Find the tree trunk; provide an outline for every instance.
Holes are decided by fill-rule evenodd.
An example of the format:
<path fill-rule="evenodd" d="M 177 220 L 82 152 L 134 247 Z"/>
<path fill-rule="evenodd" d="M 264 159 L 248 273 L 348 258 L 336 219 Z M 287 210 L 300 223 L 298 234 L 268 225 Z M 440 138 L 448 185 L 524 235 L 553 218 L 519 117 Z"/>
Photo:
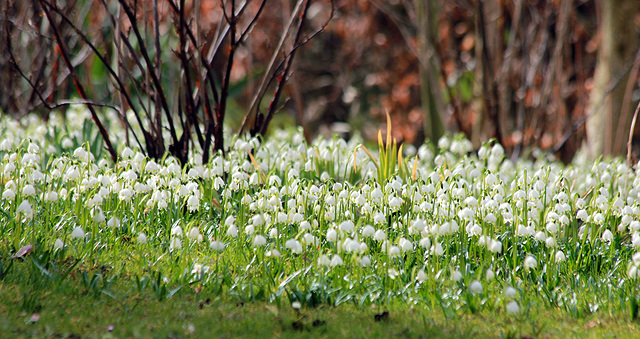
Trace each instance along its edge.
<path fill-rule="evenodd" d="M 591 92 L 587 112 L 591 115 L 586 125 L 587 133 L 587 148 L 589 156 L 593 158 L 603 155 L 622 155 L 625 150 L 625 142 L 616 142 L 617 135 L 628 135 L 632 116 L 621 116 L 624 94 L 629 75 L 628 71 L 632 62 L 637 49 L 638 39 L 634 24 L 634 19 L 638 9 L 638 0 L 610 0 L 600 2 L 602 16 L 600 26 L 600 45 L 594 79 L 594 86 Z"/>
<path fill-rule="evenodd" d="M 479 0 L 475 21 L 477 34 L 475 47 L 476 61 L 475 75 L 476 79 L 473 90 L 475 99 L 472 104 L 473 110 L 477 113 L 473 126 L 471 140 L 475 147 L 479 147 L 481 143 L 494 136 L 502 143 L 502 137 L 506 134 L 506 125 L 508 121 L 508 103 L 500 100 L 499 96 L 498 87 L 502 90 L 506 90 L 506 82 L 502 84 L 496 84 L 496 77 L 503 61 L 502 54 L 503 47 L 501 38 L 503 31 L 501 26 L 502 16 L 500 4 L 498 0 Z M 503 98 L 507 98 L 506 94 Z"/>
<path fill-rule="evenodd" d="M 438 5 L 437 1 L 431 0 L 415 0 L 415 5 L 418 24 L 418 30 L 419 52 L 424 58 L 419 67 L 421 103 L 422 109 L 424 113 L 424 132 L 425 138 L 431 140 L 435 145 L 445 131 L 444 124 L 441 116 L 442 106 L 441 93 L 439 89 L 438 74 L 437 69 L 433 60 L 435 51 L 432 43 L 436 34 L 437 28 L 436 22 L 437 18 Z"/>

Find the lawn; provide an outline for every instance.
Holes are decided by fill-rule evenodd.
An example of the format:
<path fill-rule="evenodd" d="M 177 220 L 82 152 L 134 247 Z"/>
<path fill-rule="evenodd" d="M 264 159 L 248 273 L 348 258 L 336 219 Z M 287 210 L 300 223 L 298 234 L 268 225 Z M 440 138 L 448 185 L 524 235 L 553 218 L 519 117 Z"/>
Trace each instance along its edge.
<path fill-rule="evenodd" d="M 122 145 L 118 164 L 105 159 L 100 142 L 82 110 L 64 122 L 54 117 L 45 125 L 34 119 L 21 125 L 6 119 L 0 122 L 0 180 L 3 184 L 0 205 L 0 326 L 1 337 L 134 337 L 214 336 L 219 337 L 502 337 L 615 336 L 640 337 L 639 309 L 640 215 L 638 168 L 618 159 L 590 161 L 580 156 L 567 167 L 543 154 L 514 162 L 506 158 L 502 146 L 489 141 L 475 152 L 462 136 L 446 136 L 436 145 L 392 147 L 393 141 L 381 142 L 377 150 L 365 148 L 357 136 L 349 140 L 320 138 L 308 145 L 298 130 L 278 131 L 266 140 L 228 136 L 229 151 L 202 165 L 197 148 L 185 166 L 170 156 L 155 160 Z M 124 132 L 113 125 L 109 133 L 124 141 Z"/>

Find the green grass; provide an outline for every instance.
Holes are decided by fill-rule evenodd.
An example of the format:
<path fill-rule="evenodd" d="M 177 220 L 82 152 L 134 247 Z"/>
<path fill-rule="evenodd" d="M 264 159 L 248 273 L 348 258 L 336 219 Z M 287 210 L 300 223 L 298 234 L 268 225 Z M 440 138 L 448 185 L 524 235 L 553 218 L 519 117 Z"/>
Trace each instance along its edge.
<path fill-rule="evenodd" d="M 388 337 L 411 338 L 449 337 L 454 338 L 524 338 L 528 337 L 543 338 L 569 337 L 582 338 L 601 338 L 610 337 L 627 338 L 640 337 L 640 323 L 612 315 L 602 314 L 585 314 L 575 319 L 563 311 L 534 305 L 526 315 L 512 316 L 500 312 L 481 312 L 473 315 L 460 312 L 455 318 L 447 319 L 440 310 L 431 309 L 422 305 L 409 305 L 401 303 L 363 307 L 346 304 L 337 307 L 322 305 L 312 308 L 302 308 L 298 313 L 288 305 L 278 305 L 262 301 L 242 302 L 232 298 L 222 299 L 204 288 L 185 288 L 169 299 L 160 301 L 148 295 L 140 295 L 131 290 L 126 278 L 119 279 L 108 294 L 91 294 L 79 283 L 80 277 L 72 275 L 64 286 L 50 291 L 34 289 L 17 276 L 8 277 L 0 283 L 0 338 L 56 337 L 69 338 L 87 337 L 106 338 L 159 337 L 163 338 L 200 337 L 232 338 L 269 337 L 292 338 L 384 338 Z M 34 314 L 40 315 L 36 322 L 31 318 Z M 15 262 L 17 266 L 27 264 Z"/>
<path fill-rule="evenodd" d="M 110 163 L 88 145 L 52 142 L 70 136 L 35 123 L 24 131 L 12 122 L 0 121 L 0 253 L 0 338 L 42 336 L 187 337 L 246 337 L 605 337 L 611 334 L 638 338 L 640 299 L 640 168 L 617 160 L 589 162 L 579 159 L 568 167 L 546 159 L 509 161 L 500 145 L 485 144 L 477 153 L 470 153 L 470 142 L 457 138 L 419 147 L 416 157 L 395 157 L 391 148 L 368 154 L 354 141 L 320 139 L 307 145 L 299 133 L 279 130 L 266 141 L 234 139 L 226 155 L 216 154 L 209 164 L 200 165 L 195 158 L 184 168 L 170 158 L 156 162 L 124 147 L 118 164 Z M 74 129 L 88 128 L 82 119 L 68 119 Z M 121 129 L 110 130 L 123 138 Z"/>
<path fill-rule="evenodd" d="M 347 338 L 428 338 L 439 337 L 462 338 L 603 338 L 607 337 L 640 338 L 640 320 L 629 320 L 628 316 L 583 308 L 572 314 L 563 309 L 533 302 L 521 314 L 509 315 L 500 304 L 471 314 L 467 309 L 453 305 L 446 310 L 415 300 L 399 301 L 393 298 L 387 303 L 374 303 L 363 305 L 353 302 L 346 302 L 336 306 L 326 303 L 294 310 L 290 303 L 280 299 L 270 302 L 257 298 L 252 300 L 223 293 L 213 284 L 191 283 L 177 289 L 175 284 L 165 283 L 165 293 L 159 295 L 150 278 L 145 289 L 136 277 L 150 271 L 149 267 L 130 265 L 121 257 L 103 258 L 90 264 L 86 262 L 75 264 L 75 260 L 54 255 L 50 260 L 58 263 L 58 270 L 70 273 L 57 281 L 48 277 L 32 261 L 39 255 L 37 250 L 23 259 L 1 259 L 6 270 L 0 283 L 0 338 L 60 337 L 65 338 L 171 338 L 194 337 L 240 338 Z M 129 257 L 139 256 L 133 248 Z M 489 299 L 481 303 L 492 304 Z M 533 295 L 532 300 L 541 300 Z"/>

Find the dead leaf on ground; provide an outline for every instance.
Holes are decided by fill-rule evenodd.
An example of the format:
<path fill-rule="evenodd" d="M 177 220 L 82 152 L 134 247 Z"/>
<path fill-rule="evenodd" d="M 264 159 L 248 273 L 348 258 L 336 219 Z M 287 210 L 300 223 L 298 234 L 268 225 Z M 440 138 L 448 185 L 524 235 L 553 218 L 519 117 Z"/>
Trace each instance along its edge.
<path fill-rule="evenodd" d="M 292 322 L 292 326 L 293 330 L 300 331 L 304 330 L 304 325 L 301 321 L 297 320 L 297 321 Z"/>
<path fill-rule="evenodd" d="M 374 315 L 374 320 L 377 322 L 385 320 L 388 320 L 389 316 L 389 312 L 388 311 L 384 311 L 384 312 L 377 314 Z"/>
<path fill-rule="evenodd" d="M 601 323 L 599 319 L 594 320 L 590 321 L 586 324 L 587 329 L 588 328 L 593 328 L 597 326 Z"/>
<path fill-rule="evenodd" d="M 38 321 L 40 319 L 40 315 L 39 313 L 35 313 L 33 314 L 32 314 L 29 320 L 30 323 L 34 323 Z"/>
<path fill-rule="evenodd" d="M 19 249 L 12 257 L 13 258 L 23 258 L 25 257 L 33 251 L 33 245 L 29 244 L 30 245 L 26 245 Z"/>
<path fill-rule="evenodd" d="M 313 321 L 312 324 L 313 327 L 317 327 L 326 325 L 326 321 L 318 319 L 317 319 Z"/>

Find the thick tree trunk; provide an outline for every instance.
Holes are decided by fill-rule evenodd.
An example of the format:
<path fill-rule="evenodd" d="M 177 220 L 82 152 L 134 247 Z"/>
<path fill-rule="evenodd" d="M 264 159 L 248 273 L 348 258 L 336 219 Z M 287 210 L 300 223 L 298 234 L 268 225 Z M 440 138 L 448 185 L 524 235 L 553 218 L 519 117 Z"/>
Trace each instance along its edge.
<path fill-rule="evenodd" d="M 479 147 L 481 143 L 494 136 L 498 137 L 499 142 L 506 133 L 506 124 L 508 120 L 508 103 L 500 99 L 497 90 L 499 85 L 501 90 L 506 90 L 506 83 L 496 84 L 496 77 L 503 61 L 502 54 L 502 42 L 501 37 L 503 33 L 501 27 L 501 19 L 502 15 L 499 0 L 479 0 L 478 5 L 478 10 L 475 21 L 477 34 L 475 48 L 476 58 L 475 79 L 473 91 L 475 99 L 472 105 L 474 110 L 477 114 L 473 126 L 471 140 L 475 147 Z M 507 95 L 502 97 L 506 99 Z"/>
<path fill-rule="evenodd" d="M 616 142 L 616 136 L 621 135 L 628 135 L 632 116 L 621 117 L 625 87 L 628 81 L 628 69 L 637 50 L 638 38 L 634 25 L 634 19 L 638 9 L 638 0 L 609 0 L 600 2 L 602 17 L 600 27 L 600 46 L 592 91 L 587 112 L 592 115 L 587 122 L 587 142 L 586 146 L 590 157 L 594 158 L 600 155 L 622 155 L 625 150 L 625 142 Z"/>
<path fill-rule="evenodd" d="M 435 144 L 445 132 L 444 124 L 441 117 L 442 105 L 438 80 L 439 76 L 433 59 L 435 51 L 432 43 L 436 34 L 437 28 L 436 22 L 438 10 L 438 5 L 437 1 L 431 0 L 415 0 L 415 5 L 418 24 L 418 28 L 419 52 L 423 57 L 419 70 L 420 82 L 421 105 L 424 113 L 424 130 L 425 138 L 430 140 Z"/>

